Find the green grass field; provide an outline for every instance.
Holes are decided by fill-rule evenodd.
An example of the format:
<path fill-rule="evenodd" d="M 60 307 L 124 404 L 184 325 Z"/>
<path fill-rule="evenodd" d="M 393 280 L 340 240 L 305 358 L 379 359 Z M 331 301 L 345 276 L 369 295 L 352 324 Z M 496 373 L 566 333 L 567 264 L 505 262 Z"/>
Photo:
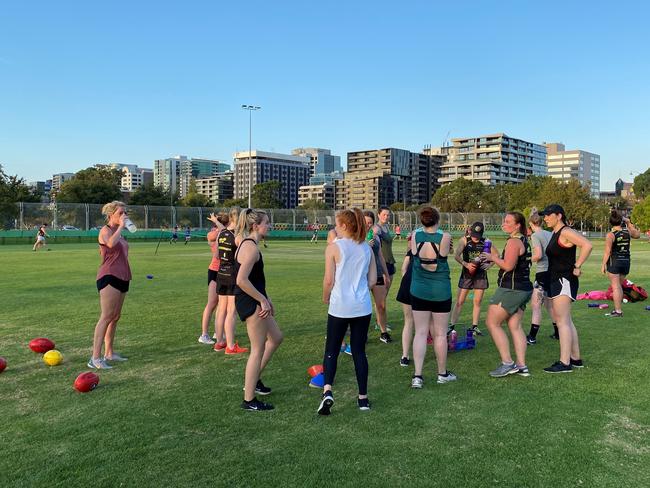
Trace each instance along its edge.
<path fill-rule="evenodd" d="M 0 304 L 0 353 L 10 364 L 0 376 L 0 486 L 365 486 L 641 487 L 650 484 L 649 311 L 643 310 L 649 302 L 624 305 L 625 318 L 613 319 L 579 301 L 573 308 L 586 367 L 569 375 L 548 375 L 541 370 L 559 357 L 559 343 L 548 338 L 551 328 L 546 316 L 537 345 L 529 348 L 527 361 L 533 376 L 492 379 L 487 374 L 499 361 L 489 336 L 479 337 L 476 350 L 450 354 L 449 367 L 460 379 L 455 383 L 439 386 L 432 380 L 436 367 L 431 349 L 425 365 L 425 389 L 410 389 L 411 368 L 400 368 L 401 309 L 394 298 L 399 284 L 393 286 L 389 299 L 389 322 L 394 328 L 394 344 L 381 344 L 372 330 L 367 350 L 370 366 L 369 392 L 373 407 L 369 413 L 356 409 L 356 386 L 351 358 L 342 354 L 335 388 L 336 404 L 330 418 L 316 415 L 320 392 L 308 387 L 307 367 L 322 361 L 327 307 L 320 302 L 324 243 L 272 242 L 264 252 L 268 286 L 285 339 L 263 377 L 274 390 L 269 399 L 277 409 L 264 414 L 240 410 L 245 357 L 227 357 L 197 342 L 206 294 L 206 271 L 210 256 L 206 243 L 194 242 L 187 246 L 163 243 L 154 257 L 155 243 L 132 244 L 130 258 L 134 277 L 119 326 L 116 349 L 131 359 L 101 374 L 100 388 L 82 395 L 71 388 L 76 375 L 86 370 L 99 304 L 94 281 L 99 259 L 97 245 L 58 245 L 49 252 L 32 253 L 31 246 L 0 246 L 2 289 Z M 50 337 L 66 357 L 63 365 L 49 368 L 27 346 L 29 339 L 40 336 Z M 634 242 L 632 280 L 650 286 L 650 244 Z M 608 287 L 599 271 L 603 242 L 597 242 L 581 283 L 581 291 Z M 238 325 L 239 343 L 248 344 L 244 325 Z M 467 302 L 462 318 L 465 325 L 472 311 Z M 456 284 L 460 268 L 453 263 L 452 282 Z M 530 311 L 525 315 L 525 330 L 530 326 Z M 404 243 L 395 243 L 399 254 Z"/>

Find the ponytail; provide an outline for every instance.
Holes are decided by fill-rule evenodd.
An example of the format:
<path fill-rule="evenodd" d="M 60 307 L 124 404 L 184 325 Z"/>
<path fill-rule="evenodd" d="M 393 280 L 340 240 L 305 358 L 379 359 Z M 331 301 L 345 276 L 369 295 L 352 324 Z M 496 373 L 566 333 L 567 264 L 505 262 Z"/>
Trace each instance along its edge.
<path fill-rule="evenodd" d="M 236 235 L 246 239 L 251 233 L 254 225 L 259 225 L 267 215 L 265 211 L 248 208 L 241 211 L 237 222 Z"/>
<path fill-rule="evenodd" d="M 357 208 L 347 209 L 337 212 L 336 217 L 341 224 L 345 224 L 348 231 L 352 239 L 356 242 L 361 243 L 365 241 L 366 232 L 365 227 L 365 220 L 364 215 L 361 210 Z"/>

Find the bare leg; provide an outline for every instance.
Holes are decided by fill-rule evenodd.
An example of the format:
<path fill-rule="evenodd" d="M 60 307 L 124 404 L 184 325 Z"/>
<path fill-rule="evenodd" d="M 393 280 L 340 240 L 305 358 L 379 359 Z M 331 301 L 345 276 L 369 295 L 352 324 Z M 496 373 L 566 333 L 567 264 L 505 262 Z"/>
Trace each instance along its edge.
<path fill-rule="evenodd" d="M 484 294 L 484 290 L 480 289 L 474 289 L 473 308 L 473 315 L 472 313 L 473 318 L 472 325 L 478 325 L 480 318 L 481 304 Z"/>
<path fill-rule="evenodd" d="M 497 349 L 504 364 L 509 364 L 513 362 L 509 347 L 509 343 L 507 335 L 501 327 L 504 321 L 508 320 L 509 316 L 508 312 L 499 305 L 493 304 L 489 306 L 486 320 L 486 324 Z"/>
<path fill-rule="evenodd" d="M 532 292 L 531 303 L 532 315 L 531 320 L 532 324 L 541 325 L 542 315 L 543 296 L 543 292 L 536 288 Z"/>
<path fill-rule="evenodd" d="M 404 320 L 404 324 L 402 334 L 402 357 L 409 358 L 410 349 L 413 333 L 414 328 L 413 315 L 411 306 L 406 304 L 402 304 Z"/>
<path fill-rule="evenodd" d="M 283 340 L 283 335 L 273 316 L 268 316 L 265 320 L 267 324 L 267 336 L 264 353 L 260 367 L 260 375 L 270 360 L 273 354 L 277 349 Z"/>
<path fill-rule="evenodd" d="M 218 300 L 218 304 L 216 313 L 215 328 L 215 335 L 217 339 L 217 342 L 223 342 L 224 338 L 224 332 L 226 320 L 228 309 L 228 298 L 230 297 L 225 296 L 221 297 L 221 295 Z M 226 337 L 227 340 L 227 334 Z"/>
<path fill-rule="evenodd" d="M 254 314 L 247 318 L 246 322 L 249 339 L 251 344 L 250 353 L 245 370 L 244 395 L 244 400 L 251 401 L 255 396 L 255 388 L 260 375 L 262 359 L 265 353 L 265 348 L 268 326 L 266 321 L 258 316 L 261 307 L 257 306 Z"/>
<path fill-rule="evenodd" d="M 375 306 L 377 322 L 379 326 L 382 333 L 386 332 L 387 330 L 386 326 L 387 322 L 386 315 L 386 298 L 387 292 L 385 286 L 376 286 L 372 289 L 372 293 L 375 300 Z"/>
<path fill-rule="evenodd" d="M 446 368 L 448 347 L 447 338 L 447 326 L 449 318 L 449 313 L 433 313 L 434 347 L 437 362 L 438 374 L 445 375 L 447 372 Z"/>
<path fill-rule="evenodd" d="M 454 325 L 457 323 L 463 306 L 469 291 L 468 289 L 458 288 L 457 300 L 451 313 L 451 324 Z"/>
<path fill-rule="evenodd" d="M 523 310 L 520 309 L 517 313 L 513 314 L 508 320 L 508 325 L 514 346 L 516 357 L 516 362 L 517 366 L 526 366 L 525 356 L 527 345 L 526 340 L 526 336 L 522 328 Z"/>
<path fill-rule="evenodd" d="M 614 305 L 614 310 L 618 312 L 622 311 L 623 292 L 621 282 L 625 279 L 623 275 L 613 274 L 608 272 L 607 274 L 612 288 Z"/>
<path fill-rule="evenodd" d="M 113 355 L 113 347 L 117 324 L 121 316 L 121 311 L 125 297 L 126 297 L 126 293 L 120 293 L 120 299 L 116 313 L 118 313 L 108 325 L 107 330 L 105 334 L 104 341 L 104 353 L 105 357 L 111 358 Z"/>
<path fill-rule="evenodd" d="M 104 338 L 109 324 L 120 312 L 121 296 L 121 292 L 111 286 L 107 286 L 100 291 L 100 302 L 101 314 L 94 331 L 93 344 L 93 359 L 98 360 L 100 357 Z"/>
<path fill-rule="evenodd" d="M 202 335 L 208 335 L 209 324 L 213 313 L 218 303 L 218 296 L 216 290 L 216 283 L 213 279 L 209 284 L 208 289 L 208 300 L 203 312 L 202 319 Z"/>
<path fill-rule="evenodd" d="M 421 376 L 426 352 L 427 338 L 431 316 L 431 312 L 425 311 L 413 311 L 415 333 L 413 341 L 413 354 L 415 371 L 413 372 L 417 376 Z"/>
<path fill-rule="evenodd" d="M 558 328 L 560 344 L 560 361 L 565 364 L 570 364 L 571 355 L 574 348 L 578 356 L 574 359 L 579 359 L 579 350 L 577 340 L 577 333 L 571 319 L 571 309 L 572 301 L 570 297 L 564 296 L 558 296 L 553 299 L 553 312 Z"/>
<path fill-rule="evenodd" d="M 227 302 L 227 311 L 225 319 L 225 327 L 224 325 L 227 346 L 232 349 L 235 343 L 236 316 L 235 295 L 225 297 Z"/>

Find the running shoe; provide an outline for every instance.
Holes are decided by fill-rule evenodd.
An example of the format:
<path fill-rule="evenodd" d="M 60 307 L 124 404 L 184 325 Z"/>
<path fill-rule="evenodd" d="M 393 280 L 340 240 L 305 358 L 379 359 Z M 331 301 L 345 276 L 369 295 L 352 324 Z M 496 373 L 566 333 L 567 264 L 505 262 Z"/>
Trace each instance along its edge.
<path fill-rule="evenodd" d="M 316 412 L 320 415 L 328 415 L 331 413 L 331 409 L 334 404 L 334 400 L 331 390 L 323 393 L 321 402 Z"/>
<path fill-rule="evenodd" d="M 571 358 L 570 361 L 570 365 L 574 368 L 583 368 L 584 366 L 582 359 L 575 359 Z"/>
<path fill-rule="evenodd" d="M 483 334 L 480 330 L 477 325 L 473 325 L 469 330 L 473 332 L 471 333 L 476 336 L 483 336 Z"/>
<path fill-rule="evenodd" d="M 412 379 L 411 387 L 415 389 L 421 389 L 423 386 L 423 378 L 420 376 L 413 376 Z"/>
<path fill-rule="evenodd" d="M 265 395 L 269 395 L 272 391 L 272 389 L 264 385 L 261 379 L 259 380 L 258 380 L 255 388 L 255 392 L 258 394 L 265 396 Z"/>
<path fill-rule="evenodd" d="M 453 373 L 449 371 L 445 371 L 447 372 L 443 375 L 439 374 L 437 376 L 437 382 L 438 384 L 442 384 L 452 382 L 457 380 L 457 376 Z"/>
<path fill-rule="evenodd" d="M 553 363 L 550 367 L 544 368 L 544 371 L 548 373 L 567 373 L 572 372 L 573 369 L 571 364 L 566 365 L 560 361 L 556 361 L 558 362 Z"/>
<path fill-rule="evenodd" d="M 223 351 L 227 348 L 227 344 L 224 340 L 224 342 L 216 342 L 213 347 L 214 351 L 219 352 Z"/>
<path fill-rule="evenodd" d="M 537 343 L 537 342 L 536 338 L 531 336 L 532 335 L 528 335 L 527 334 L 526 339 L 528 345 L 533 345 Z"/>
<path fill-rule="evenodd" d="M 368 398 L 363 398 L 365 399 L 358 399 L 358 406 L 361 411 L 367 411 L 371 409 L 371 406 Z"/>
<path fill-rule="evenodd" d="M 344 353 L 348 355 L 352 355 L 351 348 L 349 344 L 347 344 L 345 348 L 343 350 Z"/>
<path fill-rule="evenodd" d="M 525 366 L 517 366 L 517 369 L 516 374 L 523 377 L 529 377 L 530 375 L 530 373 L 528 367 L 524 365 Z"/>
<path fill-rule="evenodd" d="M 215 341 L 211 339 L 209 335 L 207 334 L 202 334 L 198 339 L 198 341 L 199 343 L 211 345 L 215 343 Z"/>
<path fill-rule="evenodd" d="M 245 353 L 249 351 L 249 349 L 247 348 L 240 347 L 237 342 L 236 342 L 233 348 L 226 347 L 225 350 L 225 354 L 228 355 L 235 355 Z"/>
<path fill-rule="evenodd" d="M 383 332 L 380 336 L 380 341 L 384 343 L 389 343 L 393 342 L 393 341 L 389 333 L 387 332 Z"/>
<path fill-rule="evenodd" d="M 128 358 L 124 357 L 119 354 L 114 352 L 110 358 L 106 356 L 103 357 L 104 361 L 117 362 L 123 362 L 128 360 Z"/>
<path fill-rule="evenodd" d="M 514 363 L 508 364 L 501 363 L 495 370 L 489 372 L 490 376 L 495 378 L 504 377 L 508 375 L 517 373 L 518 369 Z"/>
<path fill-rule="evenodd" d="M 608 314 L 606 314 L 606 316 L 613 317 L 623 317 L 623 311 L 619 312 L 615 310 Z"/>
<path fill-rule="evenodd" d="M 255 398 L 249 402 L 244 400 L 241 405 L 242 409 L 250 411 L 266 411 L 275 409 L 272 404 L 259 401 L 257 398 Z"/>
<path fill-rule="evenodd" d="M 112 369 L 112 366 L 108 365 L 105 361 L 104 359 L 95 359 L 91 358 L 87 364 L 88 367 L 94 369 Z"/>
<path fill-rule="evenodd" d="M 410 363 L 410 359 L 406 357 L 402 357 L 400 360 L 400 366 L 404 367 L 408 367 Z"/>

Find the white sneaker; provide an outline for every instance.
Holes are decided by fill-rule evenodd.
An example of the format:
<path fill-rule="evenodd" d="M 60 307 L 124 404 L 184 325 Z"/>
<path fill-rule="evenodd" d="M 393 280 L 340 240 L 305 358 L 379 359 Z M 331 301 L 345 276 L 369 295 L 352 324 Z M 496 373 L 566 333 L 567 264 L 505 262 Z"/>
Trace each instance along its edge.
<path fill-rule="evenodd" d="M 423 380 L 421 377 L 415 376 L 412 378 L 412 382 L 411 387 L 417 389 L 421 389 L 423 386 Z"/>
<path fill-rule="evenodd" d="M 442 384 L 450 382 L 455 381 L 457 380 L 457 376 L 453 373 L 447 370 L 446 375 L 442 375 L 438 374 L 437 377 L 437 382 L 438 384 Z"/>
<path fill-rule="evenodd" d="M 114 352 L 110 358 L 106 356 L 104 356 L 103 360 L 105 361 L 118 362 L 123 362 L 128 360 L 128 358 L 124 357 L 119 354 Z"/>
<path fill-rule="evenodd" d="M 216 342 L 212 339 L 211 339 L 209 335 L 205 334 L 204 334 L 199 337 L 198 342 L 204 344 L 212 345 Z"/>
<path fill-rule="evenodd" d="M 112 366 L 108 365 L 105 361 L 104 359 L 95 359 L 91 358 L 87 364 L 88 367 L 94 369 L 112 369 Z"/>

